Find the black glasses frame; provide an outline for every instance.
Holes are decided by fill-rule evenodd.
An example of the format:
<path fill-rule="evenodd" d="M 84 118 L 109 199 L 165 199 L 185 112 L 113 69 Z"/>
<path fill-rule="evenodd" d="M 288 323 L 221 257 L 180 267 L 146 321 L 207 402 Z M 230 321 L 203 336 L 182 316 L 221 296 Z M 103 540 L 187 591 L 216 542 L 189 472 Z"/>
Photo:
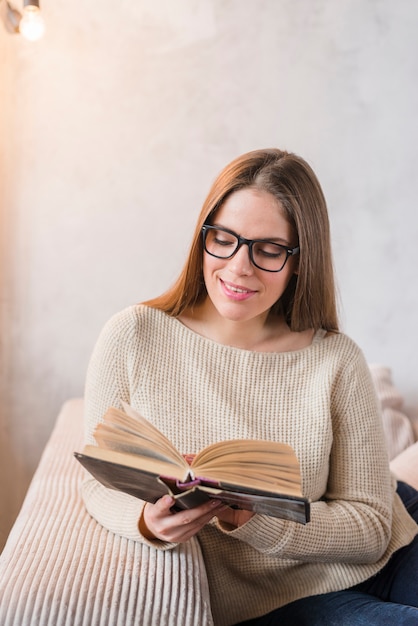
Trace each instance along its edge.
<path fill-rule="evenodd" d="M 233 257 L 243 245 L 247 245 L 249 250 L 249 256 L 252 263 L 255 267 L 264 271 L 276 273 L 282 271 L 286 264 L 289 257 L 297 254 L 301 251 L 299 246 L 291 248 L 266 239 L 261 239 L 251 240 L 243 237 L 233 231 L 226 228 L 205 224 L 202 226 L 202 234 L 204 250 L 210 255 L 216 258 L 229 259 Z M 257 243 L 270 243 L 275 245 L 284 250 L 286 254 L 286 257 L 280 269 L 272 270 L 262 267 L 256 263 L 253 257 L 253 246 Z M 227 233 L 235 237 L 238 242 L 237 246 L 231 254 L 224 256 L 217 255 L 207 249 L 206 244 L 206 239 L 210 230 L 216 230 Z"/>

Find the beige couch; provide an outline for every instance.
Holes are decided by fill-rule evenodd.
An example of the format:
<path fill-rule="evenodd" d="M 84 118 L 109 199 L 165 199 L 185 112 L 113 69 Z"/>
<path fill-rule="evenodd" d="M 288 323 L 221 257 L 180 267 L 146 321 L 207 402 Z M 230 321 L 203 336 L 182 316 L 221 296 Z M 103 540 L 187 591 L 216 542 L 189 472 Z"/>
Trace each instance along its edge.
<path fill-rule="evenodd" d="M 92 519 L 85 509 L 79 490 L 84 470 L 73 456 L 73 451 L 81 449 L 83 404 L 81 399 L 73 399 L 63 406 L 32 481 L 23 505 L 0 558 L 0 626 L 157 626 L 179 626 L 212 626 L 207 581 L 199 546 L 196 540 L 180 545 L 176 559 L 170 551 L 160 552 L 150 549 L 146 569 L 147 575 L 141 575 L 141 560 L 137 552 L 137 544 L 108 532 Z M 173 593 L 162 594 L 155 592 L 162 580 L 161 572 L 170 571 L 174 572 L 170 582 Z"/>
<path fill-rule="evenodd" d="M 0 626 L 114 626 L 127 625 L 155 626 L 154 610 L 166 616 L 161 626 L 195 625 L 208 626 L 212 625 L 206 576 L 197 541 L 188 542 L 179 550 L 181 565 L 171 583 L 178 591 L 163 597 L 164 609 L 154 605 L 155 598 L 163 595 L 154 593 L 160 567 L 164 570 L 167 565 L 160 560 L 170 558 L 171 551 L 160 553 L 150 552 L 147 576 L 141 576 L 139 560 L 136 556 L 136 544 L 106 531 L 87 514 L 80 496 L 81 467 L 71 455 L 82 446 L 82 399 L 73 399 L 63 406 L 23 504 L 0 559 Z M 383 420 L 393 469 L 397 475 L 418 487 L 418 443 L 411 446 L 415 437 L 413 424 L 402 412 L 402 399 L 393 385 L 388 368 L 370 366 L 382 405 Z"/>

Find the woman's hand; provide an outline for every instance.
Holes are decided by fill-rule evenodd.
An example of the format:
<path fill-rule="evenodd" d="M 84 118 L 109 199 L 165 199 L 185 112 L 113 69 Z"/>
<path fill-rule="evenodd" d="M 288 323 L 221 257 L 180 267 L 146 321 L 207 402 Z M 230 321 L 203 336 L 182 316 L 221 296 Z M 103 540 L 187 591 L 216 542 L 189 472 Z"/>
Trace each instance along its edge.
<path fill-rule="evenodd" d="M 139 525 L 143 535 L 150 539 L 154 538 L 165 542 L 182 543 L 187 541 L 196 534 L 216 515 L 225 508 L 229 509 L 220 501 L 212 499 L 208 502 L 192 509 L 176 512 L 170 511 L 176 501 L 168 495 L 161 498 L 154 504 L 147 503 L 144 508 L 142 517 Z"/>

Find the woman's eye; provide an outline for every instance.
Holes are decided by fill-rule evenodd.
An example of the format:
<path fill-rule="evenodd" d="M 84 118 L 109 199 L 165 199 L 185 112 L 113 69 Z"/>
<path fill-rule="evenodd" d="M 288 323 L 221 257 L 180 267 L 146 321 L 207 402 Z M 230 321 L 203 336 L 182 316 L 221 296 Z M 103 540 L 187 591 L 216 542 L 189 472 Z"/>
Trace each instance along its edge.
<path fill-rule="evenodd" d="M 277 245 L 273 244 L 268 244 L 257 247 L 257 253 L 265 257 L 271 258 L 275 258 L 277 259 L 281 257 L 285 254 L 285 250 Z"/>
<path fill-rule="evenodd" d="M 231 239 L 220 236 L 216 236 L 215 234 L 214 239 L 214 244 L 226 247 L 224 246 L 229 246 L 234 244 L 234 241 Z"/>

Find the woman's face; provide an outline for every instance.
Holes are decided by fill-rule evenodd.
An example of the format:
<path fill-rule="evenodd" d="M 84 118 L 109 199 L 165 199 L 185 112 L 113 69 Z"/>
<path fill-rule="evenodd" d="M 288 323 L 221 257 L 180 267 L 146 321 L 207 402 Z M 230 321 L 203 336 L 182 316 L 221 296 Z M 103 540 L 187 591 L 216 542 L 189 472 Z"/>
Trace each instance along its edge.
<path fill-rule="evenodd" d="M 270 309 L 283 293 L 291 277 L 297 269 L 297 260 L 290 256 L 281 272 L 269 272 L 258 268 L 250 261 L 248 245 L 243 244 L 232 258 L 220 259 L 212 256 L 205 251 L 203 255 L 203 274 L 208 295 L 212 303 L 222 317 L 232 321 L 248 321 L 258 317 L 264 322 Z M 280 202 L 270 193 L 254 188 L 246 188 L 230 194 L 215 216 L 212 224 L 227 229 L 249 240 L 264 239 L 290 247 L 297 246 L 296 238 L 290 225 L 284 216 L 284 210 Z"/>

